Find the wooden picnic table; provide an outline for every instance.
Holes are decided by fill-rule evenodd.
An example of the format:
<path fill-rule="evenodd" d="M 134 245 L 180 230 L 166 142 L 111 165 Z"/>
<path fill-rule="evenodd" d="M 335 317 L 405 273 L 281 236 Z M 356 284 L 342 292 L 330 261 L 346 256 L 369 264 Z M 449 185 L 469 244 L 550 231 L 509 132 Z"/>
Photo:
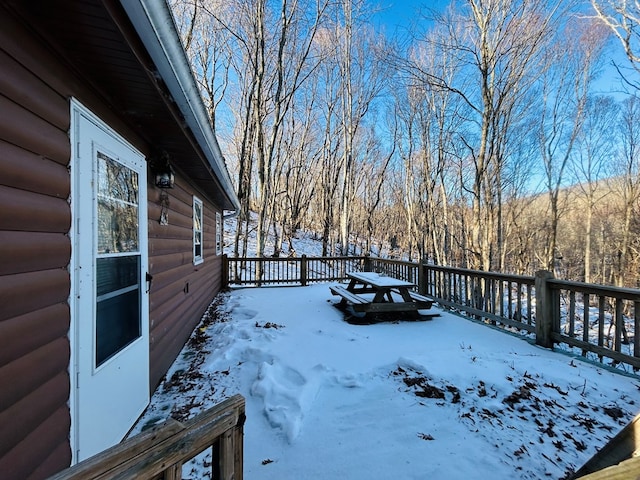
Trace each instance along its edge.
<path fill-rule="evenodd" d="M 355 312 L 368 313 L 399 312 L 414 312 L 431 308 L 433 301 L 412 291 L 416 284 L 374 272 L 348 272 L 349 284 L 345 287 L 340 285 L 329 287 L 332 293 L 341 297 L 341 304 L 346 304 L 352 307 Z"/>

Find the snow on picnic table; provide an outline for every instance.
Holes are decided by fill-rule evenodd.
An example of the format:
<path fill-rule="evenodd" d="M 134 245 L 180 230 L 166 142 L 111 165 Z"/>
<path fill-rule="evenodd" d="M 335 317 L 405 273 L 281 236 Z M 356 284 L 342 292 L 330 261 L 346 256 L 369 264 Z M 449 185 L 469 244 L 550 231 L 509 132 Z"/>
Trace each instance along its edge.
<path fill-rule="evenodd" d="M 398 287 L 410 288 L 416 285 L 412 282 L 392 277 L 383 273 L 369 272 L 352 272 L 346 274 L 351 278 L 359 281 L 361 286 L 372 286 L 385 288 L 389 287 L 393 288 Z"/>
<path fill-rule="evenodd" d="M 345 322 L 326 284 L 306 287 L 244 288 L 220 295 L 154 395 L 136 431 L 164 421 L 170 414 L 181 421 L 238 392 L 246 398 L 244 473 L 246 479 L 390 479 L 561 478 L 576 470 L 639 412 L 639 380 L 542 348 L 502 331 L 447 313 L 428 321 L 399 321 L 357 326 Z M 208 478 L 209 455 L 184 467 L 183 478 Z"/>

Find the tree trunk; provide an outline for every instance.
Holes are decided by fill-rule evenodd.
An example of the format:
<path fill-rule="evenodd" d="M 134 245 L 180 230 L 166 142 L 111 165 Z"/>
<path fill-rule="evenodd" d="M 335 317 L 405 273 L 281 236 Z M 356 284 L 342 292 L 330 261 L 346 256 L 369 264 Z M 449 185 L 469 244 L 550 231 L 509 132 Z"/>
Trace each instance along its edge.
<path fill-rule="evenodd" d="M 585 225 L 584 260 L 583 258 L 584 268 L 584 283 L 591 283 L 591 246 L 592 242 L 591 238 L 592 234 L 593 212 L 593 193 L 590 192 L 588 200 L 588 206 L 586 214 Z"/>

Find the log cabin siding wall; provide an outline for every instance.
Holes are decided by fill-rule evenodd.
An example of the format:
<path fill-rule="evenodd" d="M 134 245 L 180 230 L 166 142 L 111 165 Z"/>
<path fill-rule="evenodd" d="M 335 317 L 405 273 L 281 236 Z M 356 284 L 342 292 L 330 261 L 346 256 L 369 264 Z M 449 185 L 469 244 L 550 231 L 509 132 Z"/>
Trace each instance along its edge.
<path fill-rule="evenodd" d="M 68 201 L 71 186 L 68 170 L 70 147 L 68 135 L 70 116 L 66 94 L 55 88 L 65 77 L 47 54 L 5 16 L 0 15 L 0 143 L 0 314 L 0 470 L 2 478 L 43 478 L 69 465 L 71 458 L 69 439 L 70 425 L 69 398 L 70 382 L 68 373 L 70 353 L 68 336 L 70 317 L 68 302 L 70 287 L 69 263 L 71 254 L 71 242 L 68 234 L 71 222 L 71 212 Z"/>
<path fill-rule="evenodd" d="M 69 408 L 70 308 L 68 303 L 71 281 L 69 272 L 72 244 L 69 235 L 72 217 L 69 201 L 72 186 L 69 171 L 71 149 L 68 133 L 70 125 L 70 97 L 76 97 L 148 157 L 151 148 L 143 139 L 144 132 L 121 120 L 115 110 L 104 103 L 92 87 L 76 76 L 50 48 L 0 5 L 0 395 L 0 476 L 4 479 L 42 479 L 70 465 L 71 459 L 70 435 L 71 421 Z M 186 177 L 178 175 L 176 188 L 170 190 L 169 225 L 160 226 L 160 189 L 148 184 L 149 270 L 154 277 L 150 292 L 150 391 L 154 389 L 173 361 L 221 285 L 221 258 L 215 255 L 215 206 L 204 193 L 192 187 Z M 204 232 L 204 263 L 193 265 L 192 197 L 194 193 L 203 201 L 205 217 Z"/>
<path fill-rule="evenodd" d="M 195 190 L 181 175 L 177 175 L 175 187 L 164 191 L 168 196 L 168 225 L 160 225 L 161 207 L 161 190 L 150 184 L 148 192 L 149 210 L 148 230 L 149 234 L 149 270 L 153 277 L 150 293 L 150 386 L 152 390 L 156 387 L 182 348 L 221 285 L 222 258 L 215 253 L 215 213 L 220 211 L 203 193 Z M 204 213 L 203 234 L 203 262 L 197 265 L 193 263 L 193 195 L 202 200 Z"/>

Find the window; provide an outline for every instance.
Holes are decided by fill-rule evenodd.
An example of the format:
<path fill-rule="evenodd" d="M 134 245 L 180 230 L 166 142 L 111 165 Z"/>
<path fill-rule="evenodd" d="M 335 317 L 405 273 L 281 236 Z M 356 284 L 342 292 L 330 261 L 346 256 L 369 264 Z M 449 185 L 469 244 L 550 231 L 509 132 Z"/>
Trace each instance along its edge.
<path fill-rule="evenodd" d="M 96 278 L 96 288 L 95 365 L 100 366 L 142 335 L 140 316 L 140 282 L 141 260 L 139 240 L 139 202 L 138 173 L 99 150 L 96 155 L 97 162 L 97 243 L 95 272 Z"/>
<path fill-rule="evenodd" d="M 221 255 L 222 253 L 222 218 L 220 213 L 216 211 L 216 255 Z"/>
<path fill-rule="evenodd" d="M 203 204 L 201 200 L 194 196 L 193 199 L 193 261 L 195 265 L 203 262 Z"/>

